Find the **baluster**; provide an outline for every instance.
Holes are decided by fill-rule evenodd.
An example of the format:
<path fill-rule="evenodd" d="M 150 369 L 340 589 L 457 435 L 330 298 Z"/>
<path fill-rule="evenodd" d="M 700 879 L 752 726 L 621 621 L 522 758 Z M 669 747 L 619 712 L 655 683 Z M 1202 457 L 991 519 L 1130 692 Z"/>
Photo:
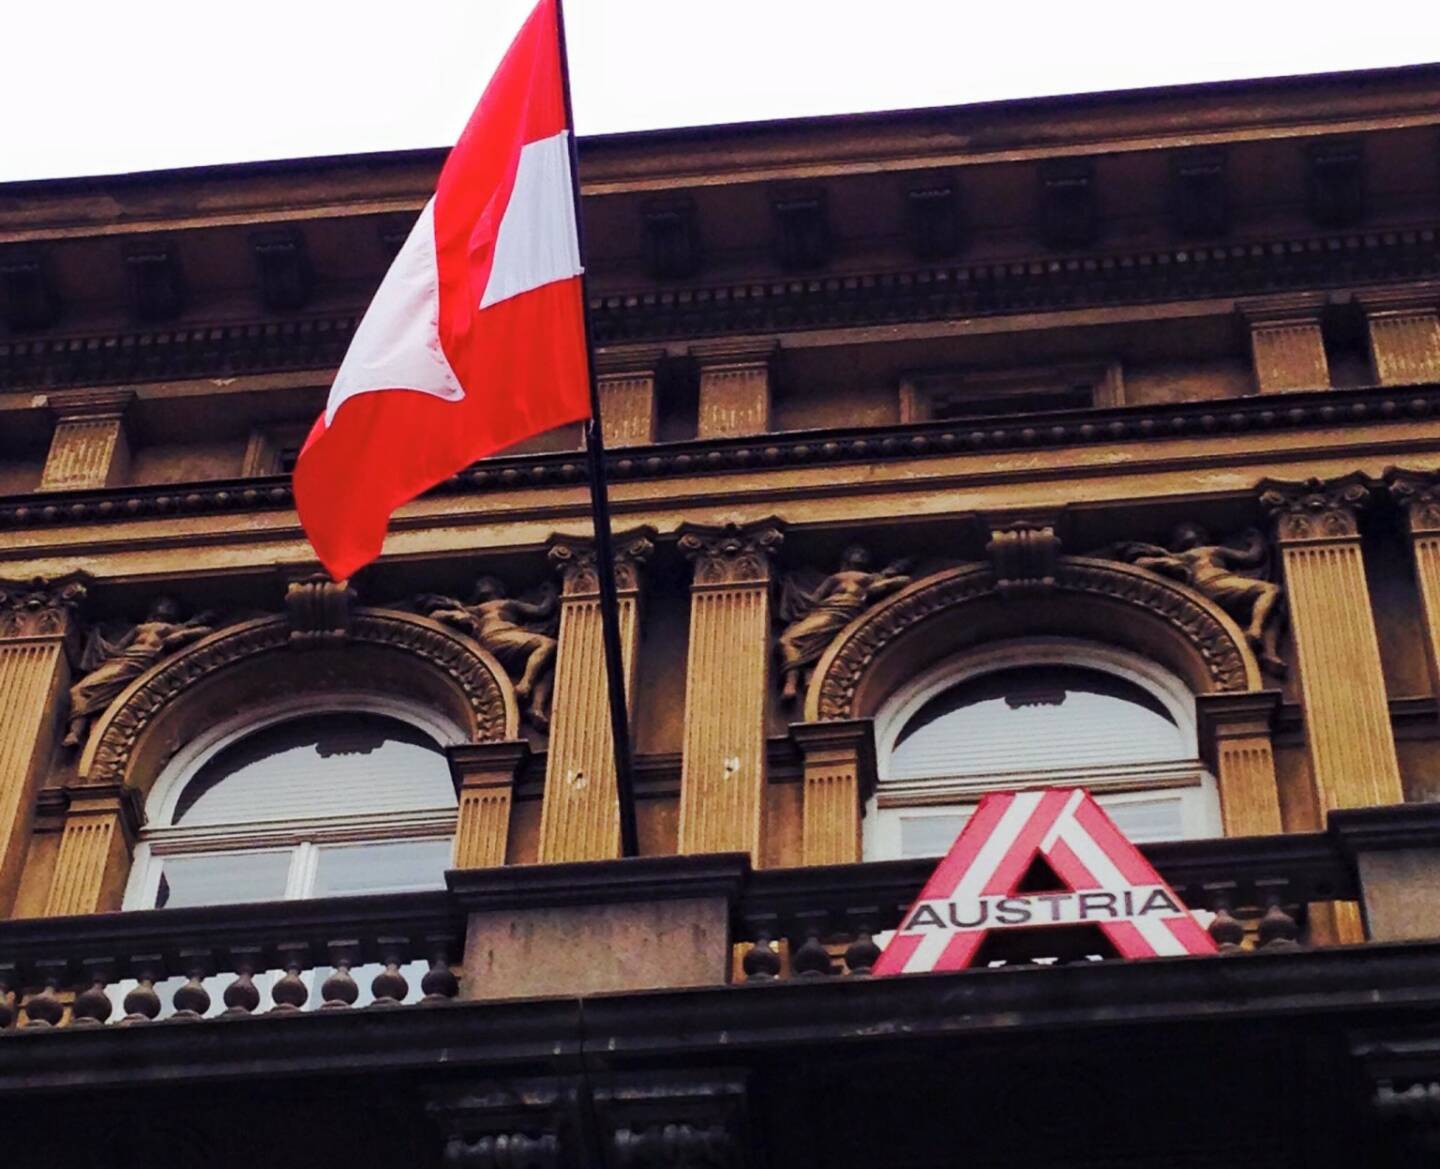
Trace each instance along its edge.
<path fill-rule="evenodd" d="M 371 986 L 374 999 L 370 1006 L 385 1007 L 400 1005 L 409 992 L 409 983 L 398 968 L 404 960 L 404 951 L 409 938 L 379 938 L 377 941 L 384 969 L 373 978 Z"/>
<path fill-rule="evenodd" d="M 154 984 L 163 977 L 164 965 L 161 956 L 157 955 L 132 956 L 130 965 L 138 985 L 127 993 L 122 1004 L 126 1013 L 121 1022 L 125 1025 L 143 1024 L 155 1020 L 161 1009 L 161 1001 Z"/>
<path fill-rule="evenodd" d="M 1263 948 L 1290 948 L 1298 945 L 1299 927 L 1295 919 L 1281 904 L 1282 892 L 1287 882 L 1257 882 L 1257 889 L 1266 908 L 1258 926 L 1259 945 Z"/>
<path fill-rule="evenodd" d="M 288 1013 L 300 1010 L 309 999 L 309 990 L 300 976 L 306 965 L 305 958 L 308 952 L 306 944 L 282 944 L 276 948 L 286 973 L 276 981 L 271 991 L 273 1003 L 271 1013 Z"/>
<path fill-rule="evenodd" d="M 862 976 L 869 975 L 881 952 L 880 948 L 873 940 L 873 918 L 869 912 L 852 916 L 852 930 L 854 939 L 845 950 L 844 958 L 847 971 L 851 976 Z"/>
<path fill-rule="evenodd" d="M 0 964 L 0 1030 L 8 1029 L 15 1020 L 17 1003 L 12 999 L 12 992 L 16 992 L 20 984 L 17 972 L 12 963 Z"/>
<path fill-rule="evenodd" d="M 1231 909 L 1235 887 L 1231 882 L 1204 885 L 1205 890 L 1210 893 L 1214 917 L 1206 929 L 1222 953 L 1241 953 L 1245 932 L 1243 924 L 1231 914 Z"/>
<path fill-rule="evenodd" d="M 447 935 L 431 938 L 432 954 L 428 971 L 421 979 L 422 1003 L 431 1004 L 453 1000 L 459 995 L 459 984 L 449 962 L 450 939 Z"/>
<path fill-rule="evenodd" d="M 258 1009 L 261 996 L 253 981 L 253 976 L 260 964 L 260 950 L 247 948 L 243 949 L 232 949 L 230 963 L 236 969 L 236 976 L 223 992 L 222 999 L 226 1008 L 221 1014 L 232 1017 L 250 1015 Z"/>
<path fill-rule="evenodd" d="M 811 978 L 828 975 L 833 972 L 832 960 L 821 940 L 825 919 L 824 913 L 808 913 L 799 916 L 805 940 L 798 948 L 792 951 L 791 968 L 797 976 Z"/>
<path fill-rule="evenodd" d="M 40 992 L 25 1001 L 24 1008 L 27 1017 L 26 1028 L 51 1028 L 59 1025 L 65 1014 L 65 1006 L 56 993 L 64 983 L 66 963 L 59 961 L 36 962 L 37 973 L 43 976 L 44 986 Z"/>
<path fill-rule="evenodd" d="M 322 1009 L 341 1009 L 353 1006 L 359 995 L 359 988 L 351 973 L 351 967 L 357 960 L 359 948 L 358 940 L 333 941 L 328 944 L 329 960 L 334 969 L 333 973 L 325 979 L 321 987 Z"/>
<path fill-rule="evenodd" d="M 94 1027 L 106 1024 L 113 1010 L 113 1004 L 106 990 L 111 974 L 109 962 L 88 961 L 84 963 L 90 983 L 89 987 L 77 994 L 72 1007 L 71 1027 Z"/>
<path fill-rule="evenodd" d="M 773 918 L 768 918 L 754 926 L 754 942 L 742 959 L 742 969 L 746 976 L 746 981 L 767 981 L 777 979 L 781 969 L 781 958 L 772 945 Z"/>
<path fill-rule="evenodd" d="M 212 1000 L 202 981 L 213 971 L 210 952 L 206 950 L 182 950 L 178 956 L 187 977 L 186 983 L 176 990 L 173 999 L 175 1009 L 172 1018 L 181 1021 L 197 1021 L 204 1018 L 210 1008 Z"/>

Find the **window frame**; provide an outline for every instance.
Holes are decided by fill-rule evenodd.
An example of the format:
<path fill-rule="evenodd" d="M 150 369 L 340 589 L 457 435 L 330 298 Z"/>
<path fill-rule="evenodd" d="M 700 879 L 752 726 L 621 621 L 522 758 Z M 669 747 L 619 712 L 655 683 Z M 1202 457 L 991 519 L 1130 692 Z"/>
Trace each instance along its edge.
<path fill-rule="evenodd" d="M 459 807 L 307 818 L 295 818 L 188 827 L 172 823 L 182 792 L 209 760 L 235 742 L 273 726 L 309 715 L 360 713 L 379 715 L 410 724 L 434 740 L 440 750 L 467 741 L 463 729 L 431 708 L 390 694 L 348 692 L 286 697 L 221 722 L 184 745 L 162 769 L 145 802 L 146 819 L 139 834 L 122 903 L 122 910 L 153 909 L 158 895 L 164 860 L 167 856 L 274 851 L 289 851 L 290 857 L 283 900 L 305 899 L 314 885 L 320 848 L 328 845 L 454 839 Z"/>
<path fill-rule="evenodd" d="M 901 817 L 952 814 L 957 807 L 974 805 L 985 793 L 1055 786 L 1085 786 L 1104 802 L 1137 800 L 1165 791 L 1179 792 L 1181 820 L 1187 837 L 1223 834 L 1217 783 L 1199 757 L 1197 713 L 1194 694 L 1180 679 L 1156 663 L 1130 651 L 1085 639 L 1033 636 L 995 642 L 963 652 L 916 676 L 895 692 L 876 714 L 877 785 L 866 804 L 861 853 L 867 861 L 900 857 Z M 1179 729 L 1188 754 L 1183 759 L 959 776 L 896 779 L 891 776 L 891 762 L 898 738 L 931 699 L 977 676 L 1020 667 L 1068 666 L 1112 674 L 1145 690 L 1162 704 Z"/>

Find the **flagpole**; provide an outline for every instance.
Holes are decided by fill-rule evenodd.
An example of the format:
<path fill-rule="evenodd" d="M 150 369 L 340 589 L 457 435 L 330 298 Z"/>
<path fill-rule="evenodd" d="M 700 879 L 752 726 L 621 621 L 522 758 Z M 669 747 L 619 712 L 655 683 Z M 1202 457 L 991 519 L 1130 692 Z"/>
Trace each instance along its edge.
<path fill-rule="evenodd" d="M 590 484 L 600 608 L 619 813 L 622 856 L 638 856 L 638 845 L 633 775 L 612 540 L 601 411 L 588 312 L 588 294 L 580 184 L 562 0 L 555 0 L 565 115 L 567 125 L 571 184 L 579 254 L 581 259 L 581 305 L 590 400 L 590 417 L 585 427 L 588 474 Z"/>

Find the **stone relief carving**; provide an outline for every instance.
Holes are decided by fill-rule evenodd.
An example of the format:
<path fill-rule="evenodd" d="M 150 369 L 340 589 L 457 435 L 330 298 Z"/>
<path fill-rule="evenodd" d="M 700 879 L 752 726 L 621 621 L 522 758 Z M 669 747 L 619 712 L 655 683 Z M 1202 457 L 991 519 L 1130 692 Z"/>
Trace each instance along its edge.
<path fill-rule="evenodd" d="M 840 638 L 820 683 L 814 710 L 806 716 L 822 722 L 857 717 L 856 696 L 863 678 L 879 654 L 939 613 L 1001 594 L 990 566 L 973 563 L 938 572 L 919 581 L 915 588 L 880 605 Z M 1197 649 L 1216 690 L 1235 691 L 1250 689 L 1259 681 L 1249 676 L 1243 652 L 1233 633 L 1190 593 L 1123 564 L 1107 564 L 1101 559 L 1060 557 L 1057 567 L 1056 590 L 1066 594 L 1105 598 L 1149 611 Z"/>
<path fill-rule="evenodd" d="M 508 597 L 504 584 L 493 575 L 478 578 L 469 603 L 438 594 L 423 594 L 415 599 L 416 608 L 432 618 L 469 634 L 502 664 L 513 680 L 516 698 L 531 723 L 540 730 L 548 729 L 556 650 L 559 600 L 555 586 L 547 582 L 532 593 L 530 599 Z"/>
<path fill-rule="evenodd" d="M 91 630 L 80 664 L 83 676 L 70 690 L 70 719 L 63 745 L 73 747 L 82 743 L 91 720 L 103 713 L 126 686 L 163 658 L 213 632 L 215 615 L 207 611 L 180 621 L 180 606 L 172 598 L 161 596 L 152 602 L 145 620 L 129 628 L 98 626 Z"/>
<path fill-rule="evenodd" d="M 1278 653 L 1278 640 L 1284 626 L 1283 587 L 1267 577 L 1271 554 L 1266 539 L 1257 529 L 1248 529 L 1240 534 L 1241 546 L 1212 542 L 1207 530 L 1200 524 L 1189 522 L 1176 526 L 1166 547 L 1140 542 L 1122 542 L 1106 550 L 1108 558 L 1119 559 L 1185 583 L 1215 603 L 1241 626 L 1264 669 L 1283 678 L 1288 666 Z"/>
<path fill-rule="evenodd" d="M 162 664 L 109 718 L 109 722 L 100 729 L 93 762 L 85 774 L 93 781 L 124 779 L 135 746 L 146 729 L 173 700 L 203 680 L 246 659 L 283 649 L 291 644 L 292 625 L 286 616 L 267 616 L 229 626 L 222 636 L 189 652 L 178 653 Z M 383 646 L 415 656 L 448 676 L 464 695 L 475 715 L 475 740 L 481 743 L 515 736 L 507 714 L 507 700 L 491 670 L 462 640 L 404 613 L 362 608 L 354 612 L 346 637 L 355 644 Z"/>
<path fill-rule="evenodd" d="M 843 628 L 872 605 L 911 584 L 908 561 L 897 561 L 876 572 L 869 571 L 871 556 L 868 550 L 855 544 L 844 551 L 839 570 L 825 577 L 816 572 L 795 572 L 783 578 L 779 614 L 787 624 L 777 640 L 783 676 L 783 697 L 788 700 L 796 699 L 813 668 Z"/>

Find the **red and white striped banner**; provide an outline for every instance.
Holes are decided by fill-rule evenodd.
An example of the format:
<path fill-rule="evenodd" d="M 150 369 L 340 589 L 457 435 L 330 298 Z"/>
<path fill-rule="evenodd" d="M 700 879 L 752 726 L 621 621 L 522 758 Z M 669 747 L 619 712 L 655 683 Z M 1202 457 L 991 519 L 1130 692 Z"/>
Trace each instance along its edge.
<path fill-rule="evenodd" d="M 893 935 L 874 967 L 875 975 L 960 970 L 969 967 L 988 933 L 996 929 L 1034 929 L 1084 925 L 1098 925 L 1122 957 L 1135 958 L 1216 953 L 1216 945 L 1137 848 L 1125 838 L 1091 795 L 1083 789 L 1050 789 L 1039 791 L 997 793 L 985 796 Z M 1039 856 L 1066 887 L 1061 891 L 1020 894 L 1015 892 Z"/>

